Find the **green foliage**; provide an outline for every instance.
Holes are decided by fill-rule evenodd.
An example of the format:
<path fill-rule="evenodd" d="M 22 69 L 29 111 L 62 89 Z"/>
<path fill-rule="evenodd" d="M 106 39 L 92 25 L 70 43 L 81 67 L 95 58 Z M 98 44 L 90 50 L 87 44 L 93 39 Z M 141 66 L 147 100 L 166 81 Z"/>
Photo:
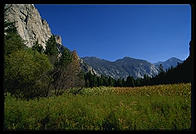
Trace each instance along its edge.
<path fill-rule="evenodd" d="M 57 62 L 57 57 L 58 53 L 57 44 L 55 38 L 55 37 L 53 34 L 48 40 L 46 43 L 46 47 L 45 54 L 49 56 L 48 57 L 52 65 L 53 64 L 54 66 L 55 62 Z"/>
<path fill-rule="evenodd" d="M 164 70 L 162 64 L 160 64 L 159 67 L 159 71 L 160 73 L 164 72 Z"/>
<path fill-rule="evenodd" d="M 30 49 L 26 50 L 20 50 L 12 52 L 12 53 L 5 57 L 4 68 L 4 84 L 6 89 L 13 94 L 21 94 L 28 98 L 28 97 L 32 96 L 36 89 L 37 91 L 36 87 L 34 90 L 33 87 L 35 85 L 41 85 L 39 84 L 38 84 L 41 79 L 50 79 L 45 75 L 52 69 L 52 65 L 49 62 L 47 56 L 36 51 L 34 51 Z M 43 80 L 41 83 L 43 82 L 43 84 L 44 84 Z"/>
<path fill-rule="evenodd" d="M 13 25 L 16 23 L 12 22 L 4 21 L 4 33 L 5 37 L 8 33 L 16 33 L 17 31 L 16 27 Z"/>
<path fill-rule="evenodd" d="M 41 46 L 43 45 L 38 44 L 38 42 L 37 40 L 33 46 L 32 45 L 32 50 L 38 51 L 39 53 L 43 53 L 44 51 L 43 47 Z"/>
<path fill-rule="evenodd" d="M 62 56 L 60 58 L 58 65 L 63 66 L 67 66 L 70 62 L 71 64 L 72 59 L 72 55 L 69 49 L 68 49 L 64 47 L 62 54 Z"/>
<path fill-rule="evenodd" d="M 16 31 L 12 32 L 11 31 L 13 30 L 10 30 L 10 31 L 5 34 L 7 35 L 4 35 L 4 55 L 7 55 L 15 51 L 20 50 L 27 48 L 24 43 L 24 42 L 21 37 L 20 37 Z"/>
<path fill-rule="evenodd" d="M 92 87 L 107 86 L 115 86 L 115 80 L 111 77 L 106 77 L 102 75 L 101 76 L 101 77 L 91 74 L 91 72 L 87 72 L 89 73 L 84 74 L 85 84 L 86 87 L 91 87 L 92 89 Z"/>
<path fill-rule="evenodd" d="M 130 76 L 128 76 L 126 82 L 126 86 L 129 87 L 134 87 L 135 86 L 134 82 L 135 84 L 134 79 L 134 78 Z"/>
<path fill-rule="evenodd" d="M 4 90 L 5 92 L 9 92 L 13 95 L 17 97 L 23 97 L 27 99 L 42 96 L 47 96 L 49 89 L 49 85 L 51 80 L 52 80 L 48 73 L 52 70 L 52 66 L 49 62 L 48 57 L 44 54 L 40 54 L 42 53 L 42 49 L 40 45 L 36 42 L 32 49 L 28 49 L 24 43 L 24 42 L 17 32 L 16 27 L 15 27 L 13 22 L 4 21 L 4 51 L 5 49 L 4 58 Z"/>
<path fill-rule="evenodd" d="M 11 130 L 25 129 L 30 130 L 189 130 L 191 126 L 191 94 L 183 94 L 192 92 L 190 83 L 188 84 L 183 84 L 167 85 L 131 88 L 123 88 L 121 92 L 119 93 L 120 88 L 108 87 L 87 88 L 80 91 L 81 94 L 75 95 L 67 92 L 60 96 L 52 96 L 48 98 L 41 98 L 38 100 L 31 100 L 27 101 L 16 99 L 8 94 L 5 95 L 4 124 L 4 128 Z M 127 93 L 122 93 L 126 91 L 127 89 Z M 98 93 L 99 95 L 93 94 Z"/>
<path fill-rule="evenodd" d="M 46 47 L 45 54 L 50 55 L 57 55 L 58 54 L 57 45 L 55 38 L 55 37 L 53 34 L 48 40 L 46 43 Z"/>
<path fill-rule="evenodd" d="M 33 49 L 29 49 L 25 46 L 24 42 L 18 34 L 13 22 L 12 23 L 4 21 L 4 25 L 5 55 L 5 62 L 4 66 L 5 70 L 4 69 L 5 77 L 4 82 L 5 88 L 4 86 L 6 92 L 10 92 L 14 96 L 28 99 L 36 97 L 44 96 L 48 96 L 49 90 L 55 88 L 56 94 L 59 95 L 60 90 L 67 89 L 73 87 L 79 87 L 83 86 L 83 73 L 81 73 L 77 53 L 75 52 L 70 52 L 68 48 L 63 47 L 62 55 L 59 59 L 59 54 L 57 46 L 62 50 L 62 46 L 56 43 L 55 37 L 54 35 L 49 38 L 46 44 L 45 54 L 43 54 L 43 47 L 36 41 L 32 48 Z"/>
<path fill-rule="evenodd" d="M 7 55 L 13 52 L 14 51 L 15 51 L 27 48 L 24 43 L 24 41 L 17 32 L 16 28 L 14 24 L 15 24 L 15 22 L 11 22 L 4 20 L 4 55 Z M 9 9 L 3 9 L 6 11 Z"/>

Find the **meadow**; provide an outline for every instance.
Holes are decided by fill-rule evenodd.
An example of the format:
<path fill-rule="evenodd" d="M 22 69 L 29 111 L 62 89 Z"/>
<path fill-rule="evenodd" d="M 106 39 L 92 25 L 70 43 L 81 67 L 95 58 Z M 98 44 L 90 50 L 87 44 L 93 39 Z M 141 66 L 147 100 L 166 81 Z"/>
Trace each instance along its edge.
<path fill-rule="evenodd" d="M 36 99 L 28 101 L 14 98 L 9 94 L 5 94 L 4 111 L 4 129 L 9 130 L 189 130 L 191 127 L 191 83 L 181 83 L 179 84 L 174 84 L 138 87 L 103 87 L 85 88 L 75 95 L 73 93 L 75 89 L 70 89 L 60 96 L 52 96 L 45 98 Z"/>

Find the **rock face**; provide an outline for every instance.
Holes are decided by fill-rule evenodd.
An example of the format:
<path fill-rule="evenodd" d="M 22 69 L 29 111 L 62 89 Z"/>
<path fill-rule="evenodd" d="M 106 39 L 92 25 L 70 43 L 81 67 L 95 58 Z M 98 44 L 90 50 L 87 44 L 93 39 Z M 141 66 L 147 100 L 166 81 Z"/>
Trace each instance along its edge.
<path fill-rule="evenodd" d="M 88 63 L 88 66 L 91 66 L 93 70 L 99 74 L 105 75 L 106 76 L 110 76 L 115 79 L 121 78 L 125 78 L 126 79 L 129 75 L 134 77 L 135 78 L 143 78 L 143 77 L 145 74 L 151 77 L 157 75 L 159 71 L 154 65 L 144 60 L 136 59 L 128 57 L 123 57 L 125 58 L 117 60 L 113 62 L 112 62 L 94 57 L 86 57 L 82 58 L 87 65 Z"/>
<path fill-rule="evenodd" d="M 88 72 L 89 72 L 94 75 L 101 76 L 101 74 L 100 74 L 95 71 L 96 70 L 91 67 L 91 66 L 84 62 L 84 61 L 81 57 L 80 60 L 80 66 L 83 71 L 87 73 Z"/>
<path fill-rule="evenodd" d="M 25 44 L 29 47 L 32 47 L 34 42 L 38 40 L 38 43 L 42 45 L 45 50 L 45 45 L 46 41 L 50 38 L 52 34 L 49 26 L 46 20 L 42 19 L 38 11 L 33 4 L 7 4 L 4 7 L 9 9 L 5 12 L 5 17 L 4 15 L 5 20 L 7 20 L 11 22 L 15 22 L 15 25 L 20 36 L 25 40 Z M 54 36 L 56 37 L 56 41 L 60 44 L 62 44 L 61 41 L 61 37 L 59 36 Z"/>
<path fill-rule="evenodd" d="M 55 35 L 55 39 L 58 44 L 62 44 L 62 40 L 60 36 L 59 35 Z"/>

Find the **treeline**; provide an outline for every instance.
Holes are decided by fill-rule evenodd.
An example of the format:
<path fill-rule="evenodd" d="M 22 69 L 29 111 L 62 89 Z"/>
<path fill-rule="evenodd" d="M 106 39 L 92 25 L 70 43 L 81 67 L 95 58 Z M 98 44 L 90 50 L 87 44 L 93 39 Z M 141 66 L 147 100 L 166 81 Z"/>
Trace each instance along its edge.
<path fill-rule="evenodd" d="M 109 76 L 110 77 L 108 77 L 101 75 L 100 77 L 96 75 L 94 75 L 89 72 L 84 75 L 85 81 L 85 87 L 96 87 L 103 86 L 120 87 L 132 87 L 139 86 L 150 85 L 150 81 L 152 78 L 148 77 L 150 76 L 144 75 L 144 78 L 139 78 L 135 79 L 131 76 L 128 76 L 126 79 L 122 78 L 122 79 L 120 78 L 116 80 Z"/>
<path fill-rule="evenodd" d="M 84 83 L 83 73 L 80 69 L 80 65 L 76 51 L 71 52 L 70 50 L 63 46 L 57 43 L 53 34 L 46 43 L 46 47 L 47 48 L 43 49 L 42 45 L 38 44 L 38 40 L 34 43 L 32 48 L 28 48 L 25 44 L 25 41 L 21 38 L 17 32 L 14 22 L 9 22 L 4 19 L 4 79 L 3 84 L 5 92 L 10 92 L 12 96 L 28 99 L 43 97 L 49 96 L 52 93 L 59 95 L 63 93 L 66 89 L 74 87 L 83 87 Z"/>
<path fill-rule="evenodd" d="M 84 75 L 85 82 L 85 86 L 88 87 L 93 87 L 104 86 L 108 86 L 121 87 L 138 86 L 139 79 L 137 80 L 136 80 L 132 77 L 131 76 L 127 77 L 126 81 L 125 79 L 120 79 L 116 80 L 111 77 L 107 77 L 102 75 L 100 77 L 96 75 L 94 75 L 89 72 Z"/>
<path fill-rule="evenodd" d="M 193 70 L 192 63 L 192 59 L 190 55 L 183 63 L 179 64 L 174 68 L 172 67 L 164 71 L 162 65 L 160 65 L 159 70 L 159 74 L 153 77 L 150 77 L 146 75 L 145 74 L 143 78 L 139 78 L 135 79 L 131 76 L 129 76 L 125 79 L 118 79 L 116 80 L 111 77 L 108 77 L 101 75 L 101 77 L 94 75 L 89 72 L 90 73 L 85 74 L 84 79 L 85 77 L 85 86 L 88 87 L 108 86 L 121 87 L 130 87 L 141 86 L 152 85 L 165 84 L 184 83 L 192 82 L 193 78 L 192 73 L 193 75 L 192 68 Z"/>

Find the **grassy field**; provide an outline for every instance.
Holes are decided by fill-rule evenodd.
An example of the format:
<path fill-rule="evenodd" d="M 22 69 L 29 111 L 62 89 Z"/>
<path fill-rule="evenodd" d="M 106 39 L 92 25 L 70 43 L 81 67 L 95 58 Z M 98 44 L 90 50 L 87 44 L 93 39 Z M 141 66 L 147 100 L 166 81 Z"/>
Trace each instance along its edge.
<path fill-rule="evenodd" d="M 38 100 L 33 100 L 27 101 L 14 98 L 8 94 L 5 96 L 4 115 L 4 128 L 11 130 L 21 130 L 25 129 L 32 130 L 100 130 L 179 130 L 190 129 L 191 125 L 191 83 L 186 84 L 181 84 L 163 85 L 128 88 L 124 87 L 106 87 L 86 88 L 82 90 L 76 95 L 72 95 L 73 89 L 69 90 L 62 95 L 57 97 L 55 95 L 48 98 L 42 98 Z"/>

